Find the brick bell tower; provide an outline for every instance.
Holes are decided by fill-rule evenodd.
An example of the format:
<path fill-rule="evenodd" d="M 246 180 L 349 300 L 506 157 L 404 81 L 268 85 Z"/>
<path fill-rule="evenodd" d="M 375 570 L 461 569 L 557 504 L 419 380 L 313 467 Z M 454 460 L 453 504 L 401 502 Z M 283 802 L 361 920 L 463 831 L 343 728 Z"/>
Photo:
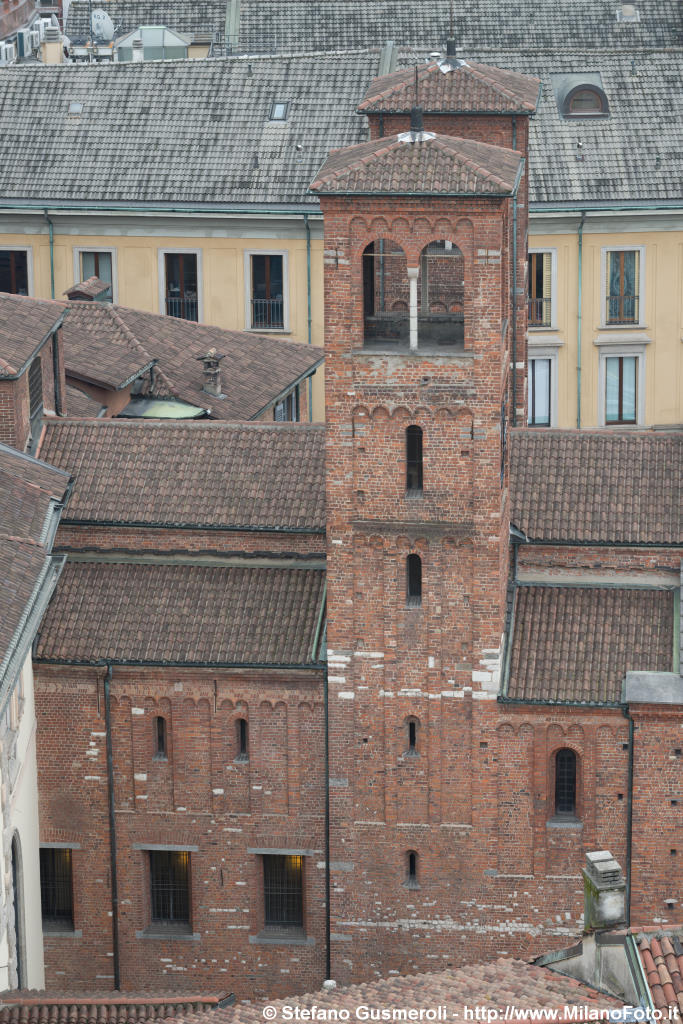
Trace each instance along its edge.
<path fill-rule="evenodd" d="M 327 540 L 331 859 L 331 976 L 339 982 L 397 971 L 436 969 L 473 960 L 472 919 L 477 917 L 482 876 L 496 843 L 486 795 L 478 786 L 477 764 L 494 721 L 505 624 L 509 529 L 506 433 L 512 418 L 511 350 L 516 336 L 516 363 L 524 363 L 525 306 L 519 294 L 513 303 L 513 264 L 517 255 L 517 286 L 523 294 L 527 208 L 524 176 L 528 118 L 536 106 L 538 80 L 450 59 L 392 74 L 373 82 L 361 107 L 371 120 L 371 141 L 331 153 L 311 187 L 320 197 L 325 227 L 325 320 L 327 448 Z M 523 374 L 518 371 L 515 392 L 518 408 L 524 410 Z M 424 109 L 409 109 L 417 93 Z"/>

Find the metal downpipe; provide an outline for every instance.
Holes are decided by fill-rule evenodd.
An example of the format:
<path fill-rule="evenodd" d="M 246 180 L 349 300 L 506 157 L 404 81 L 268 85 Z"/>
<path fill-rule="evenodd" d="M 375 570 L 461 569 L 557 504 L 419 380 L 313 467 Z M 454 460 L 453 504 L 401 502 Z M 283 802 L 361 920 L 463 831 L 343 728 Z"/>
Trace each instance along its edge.
<path fill-rule="evenodd" d="M 120 990 L 120 946 L 119 942 L 117 854 L 114 791 L 113 751 L 111 722 L 110 688 L 113 671 L 112 665 L 108 662 L 104 679 L 106 749 L 108 784 L 109 821 L 111 889 L 114 984 L 115 990 Z"/>

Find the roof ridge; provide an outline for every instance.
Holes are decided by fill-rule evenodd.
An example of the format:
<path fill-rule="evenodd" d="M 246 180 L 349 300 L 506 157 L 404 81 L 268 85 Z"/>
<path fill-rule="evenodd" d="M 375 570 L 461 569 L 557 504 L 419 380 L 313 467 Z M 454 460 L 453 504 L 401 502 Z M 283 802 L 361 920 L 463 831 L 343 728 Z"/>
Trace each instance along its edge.
<path fill-rule="evenodd" d="M 143 355 L 147 362 L 153 362 L 158 376 L 167 386 L 172 395 L 178 400 L 180 397 L 177 387 L 168 376 L 166 372 L 159 364 L 146 350 L 142 344 L 125 322 L 119 313 L 117 307 L 112 304 L 109 308 L 110 314 L 115 321 L 130 344 Z"/>
<path fill-rule="evenodd" d="M 522 75 L 518 72 L 498 68 L 493 65 L 482 64 L 476 61 L 471 64 L 467 62 L 461 68 L 467 67 L 473 72 L 475 76 L 486 83 L 490 89 L 509 99 L 522 103 L 522 105 L 528 107 L 524 100 L 520 100 L 514 93 L 503 86 L 496 83 L 494 79 L 488 77 L 480 68 L 490 68 L 508 74 Z M 528 76 L 532 78 L 537 76 Z"/>

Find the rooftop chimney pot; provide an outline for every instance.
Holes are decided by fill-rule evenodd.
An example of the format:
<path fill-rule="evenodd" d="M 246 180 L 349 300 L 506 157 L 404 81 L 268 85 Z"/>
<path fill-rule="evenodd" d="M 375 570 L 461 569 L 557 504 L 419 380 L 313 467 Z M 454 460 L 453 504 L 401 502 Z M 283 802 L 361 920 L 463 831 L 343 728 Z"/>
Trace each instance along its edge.
<path fill-rule="evenodd" d="M 584 883 L 584 928 L 586 932 L 610 928 L 625 921 L 625 896 L 626 884 L 619 864 L 608 851 L 595 851 L 586 853 L 586 865 L 582 872 Z"/>
<path fill-rule="evenodd" d="M 446 55 L 450 57 L 456 57 L 456 40 L 453 38 L 448 38 L 446 42 Z"/>
<path fill-rule="evenodd" d="M 220 362 L 224 357 L 224 355 L 219 355 L 215 348 L 211 348 L 204 356 L 197 357 L 198 361 L 202 362 L 203 366 L 204 382 L 202 388 L 204 392 L 214 397 L 222 397 L 221 385 Z"/>

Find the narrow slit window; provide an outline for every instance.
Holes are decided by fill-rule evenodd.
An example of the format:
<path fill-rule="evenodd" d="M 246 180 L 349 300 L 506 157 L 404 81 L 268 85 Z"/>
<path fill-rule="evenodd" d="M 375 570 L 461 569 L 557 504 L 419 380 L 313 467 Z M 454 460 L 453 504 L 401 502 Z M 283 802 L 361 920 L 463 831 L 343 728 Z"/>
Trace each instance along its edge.
<path fill-rule="evenodd" d="M 421 605 L 422 599 L 422 562 L 420 556 L 416 554 L 410 554 L 407 558 L 407 605 L 410 607 L 417 607 Z"/>
<path fill-rule="evenodd" d="M 555 759 L 555 815 L 574 816 L 576 812 L 576 781 L 577 769 L 575 752 L 567 748 L 563 748 L 557 752 Z"/>
<path fill-rule="evenodd" d="M 155 756 L 159 758 L 166 758 L 167 754 L 167 743 L 166 722 L 165 718 L 161 716 L 157 716 L 154 721 L 155 737 Z"/>
<path fill-rule="evenodd" d="M 411 753 L 417 753 L 417 722 L 413 719 L 408 720 L 408 751 Z"/>
<path fill-rule="evenodd" d="M 248 760 L 248 724 L 246 718 L 239 718 L 236 722 L 237 746 L 238 753 L 236 758 L 244 761 Z"/>
<path fill-rule="evenodd" d="M 406 430 L 406 489 L 411 492 L 422 492 L 423 488 L 423 431 L 418 425 L 411 425 Z"/>
<path fill-rule="evenodd" d="M 409 888 L 419 888 L 418 877 L 418 868 L 417 864 L 418 860 L 418 854 L 414 851 L 408 851 L 406 861 L 407 873 L 405 885 Z"/>

